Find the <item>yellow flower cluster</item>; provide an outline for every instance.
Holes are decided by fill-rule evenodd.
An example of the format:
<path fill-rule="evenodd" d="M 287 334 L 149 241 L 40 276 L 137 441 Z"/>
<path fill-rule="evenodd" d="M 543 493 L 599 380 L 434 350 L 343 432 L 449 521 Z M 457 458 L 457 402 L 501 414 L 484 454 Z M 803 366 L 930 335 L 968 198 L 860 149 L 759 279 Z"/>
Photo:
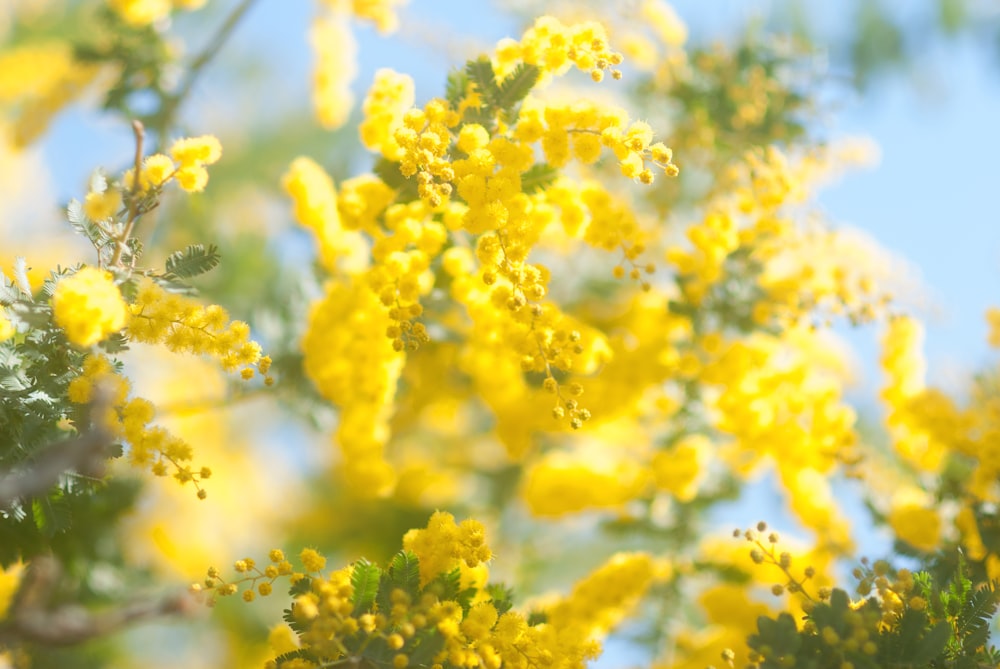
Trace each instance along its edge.
<path fill-rule="evenodd" d="M 13 127 L 13 144 L 24 148 L 44 132 L 53 116 L 80 95 L 99 73 L 99 66 L 78 62 L 74 57 L 69 43 L 53 42 L 49 43 L 28 43 L 0 53 L 0 105 L 13 107 L 18 110 L 17 119 Z"/>
<path fill-rule="evenodd" d="M 121 192 L 116 188 L 110 187 L 101 192 L 91 191 L 86 196 L 83 205 L 83 212 L 90 220 L 96 223 L 102 223 L 114 217 L 120 210 L 122 203 L 122 197 Z"/>
<path fill-rule="evenodd" d="M 321 0 L 322 4 L 337 11 L 350 13 L 358 19 L 372 22 L 380 33 L 389 33 L 396 30 L 399 24 L 398 13 L 398 8 L 407 3 L 407 0 Z"/>
<path fill-rule="evenodd" d="M 155 154 L 144 158 L 139 177 L 139 189 L 143 192 L 158 190 L 173 180 L 186 192 L 202 192 L 208 181 L 208 173 L 204 166 L 215 163 L 220 159 L 222 150 L 218 139 L 210 135 L 179 139 L 170 146 L 169 155 Z M 135 180 L 134 169 L 130 169 L 124 174 L 123 183 L 126 191 L 131 191 Z"/>
<path fill-rule="evenodd" d="M 385 340 L 386 331 L 393 324 L 387 311 L 368 287 L 359 281 L 349 283 L 329 282 L 324 297 L 313 306 L 301 345 L 304 356 L 304 370 L 321 394 L 340 408 L 336 438 L 342 454 L 346 481 L 359 492 L 374 495 L 386 493 L 394 480 L 393 468 L 385 461 L 384 450 L 390 435 L 389 425 L 397 383 L 405 358 Z"/>
<path fill-rule="evenodd" d="M 706 476 L 712 453 L 712 444 L 706 436 L 699 434 L 687 434 L 667 449 L 658 451 L 654 455 L 650 463 L 657 487 L 668 492 L 676 499 L 682 502 L 690 502 L 696 497 L 701 483 Z"/>
<path fill-rule="evenodd" d="M 314 111 L 321 126 L 329 130 L 339 128 L 348 121 L 354 102 L 354 95 L 350 86 L 357 74 L 357 45 L 345 15 L 328 14 L 315 17 L 309 31 L 309 40 L 315 54 L 312 94 Z"/>
<path fill-rule="evenodd" d="M 939 549 L 942 529 L 942 523 L 939 513 L 934 507 L 933 503 L 921 503 L 916 500 L 896 500 L 890 509 L 887 520 L 898 538 L 916 548 L 923 551 L 932 552 Z"/>
<path fill-rule="evenodd" d="M 685 230 L 691 249 L 675 243 L 667 248 L 666 259 L 679 272 L 679 287 L 686 302 L 700 308 L 735 275 L 745 282 L 748 276 L 754 279 L 761 291 L 747 307 L 755 324 L 784 326 L 843 313 L 854 323 L 871 321 L 891 298 L 876 291 L 876 276 L 886 259 L 864 242 L 819 226 L 803 226 L 782 215 L 782 207 L 802 201 L 807 187 L 826 166 L 820 155 L 807 155 L 793 161 L 773 147 L 762 153 L 748 152 L 741 163 L 731 167 L 725 185 L 736 193 L 735 200 L 727 196 L 712 199 L 702 220 Z"/>
<path fill-rule="evenodd" d="M 716 387 L 708 401 L 715 428 L 735 438 L 735 444 L 724 454 L 735 471 L 748 472 L 765 458 L 772 460 L 790 497 L 791 507 L 805 524 L 831 540 L 846 547 L 850 545 L 846 524 L 839 516 L 831 497 L 825 475 L 836 464 L 849 458 L 854 441 L 855 412 L 843 402 L 838 370 L 829 368 L 813 351 L 822 349 L 808 329 L 789 330 L 779 337 L 757 333 L 746 339 L 721 344 L 716 354 L 709 357 L 697 376 L 700 382 Z"/>
<path fill-rule="evenodd" d="M 285 628 L 271 634 L 277 655 L 300 649 L 299 658 L 269 662 L 271 669 L 303 669 L 316 666 L 315 662 L 364 663 L 371 653 L 379 653 L 397 669 L 418 666 L 447 666 L 471 669 L 581 669 L 599 654 L 600 644 L 591 637 L 604 632 L 646 589 L 642 582 L 615 593 L 622 584 L 614 576 L 651 580 L 651 559 L 640 555 L 619 555 L 579 587 L 553 614 L 560 620 L 532 625 L 517 611 L 499 609 L 480 574 L 461 573 L 459 591 L 474 593 L 466 604 L 442 596 L 440 578 L 460 567 L 489 558 L 490 552 L 483 540 L 482 526 L 470 519 L 456 525 L 451 514 L 435 513 L 425 530 L 412 530 L 404 541 L 419 553 L 422 586 L 377 593 L 379 606 L 359 603 L 351 578 L 352 566 L 325 574 L 316 573 L 325 566 L 320 555 L 302 556 L 304 563 L 311 562 L 307 591 L 295 596 L 291 609 L 299 631 L 297 639 Z M 254 591 L 290 569 L 280 551 L 271 551 L 271 565 L 261 571 L 249 557 L 236 562 L 237 580 L 223 581 L 217 569 L 210 569 L 204 583 L 191 588 L 201 595 L 234 595 L 245 582 L 244 600 L 254 600 Z M 433 647 L 432 654 L 418 664 L 414 655 Z M 582 608 L 586 599 L 600 608 L 589 612 Z M 292 582 L 301 581 L 305 574 L 291 574 Z M 425 572 L 424 561 L 435 567 Z"/>
<path fill-rule="evenodd" d="M 125 327 L 129 320 L 129 312 L 119 289 L 109 272 L 91 267 L 83 267 L 75 273 L 61 279 L 57 284 L 51 300 L 54 322 L 65 331 L 67 339 L 78 346 L 88 347 L 100 342 Z"/>
<path fill-rule="evenodd" d="M 272 360 L 263 355 L 259 345 L 250 339 L 250 327 L 242 321 L 230 321 L 227 312 L 218 305 L 203 306 L 193 299 L 174 293 L 170 293 L 152 281 L 145 281 L 138 289 L 134 302 L 130 307 L 131 317 L 127 334 L 130 340 L 141 343 L 160 344 L 173 352 L 212 356 L 227 371 L 231 372 L 241 368 L 241 375 L 245 380 L 254 377 L 254 368 L 265 377 L 265 383 L 271 384 L 267 375 Z"/>
<path fill-rule="evenodd" d="M 426 584 L 439 574 L 450 572 L 462 562 L 470 568 L 489 561 L 493 554 L 485 542 L 485 529 L 479 521 L 467 519 L 456 525 L 454 516 L 450 513 L 438 511 L 432 515 L 425 529 L 411 529 L 403 538 L 403 547 L 416 555 L 419 560 L 421 583 Z"/>
<path fill-rule="evenodd" d="M 526 474 L 522 496 L 532 513 L 538 516 L 559 516 L 591 509 L 620 509 L 626 503 L 640 496 L 648 487 L 649 479 L 647 471 L 637 463 L 623 459 L 611 462 L 592 461 L 557 453 L 547 456 L 530 466 Z"/>
<path fill-rule="evenodd" d="M 537 19 L 518 41 L 508 38 L 501 40 L 496 46 L 496 59 L 501 77 L 521 62 L 538 66 L 544 75 L 562 75 L 573 67 L 590 74 L 594 81 L 601 81 L 607 71 L 617 80 L 623 75 L 617 68 L 623 61 L 622 55 L 609 47 L 607 34 L 603 26 L 594 20 L 567 26 L 553 16 L 544 16 Z"/>
<path fill-rule="evenodd" d="M 192 584 L 190 590 L 199 600 L 213 606 L 217 597 L 227 597 L 240 592 L 240 587 L 245 586 L 242 592 L 242 599 L 247 602 L 253 601 L 258 594 L 265 597 L 273 593 L 273 586 L 278 577 L 289 576 L 293 581 L 304 575 L 295 573 L 291 564 L 280 549 L 272 549 L 269 554 L 269 564 L 261 570 L 253 558 L 247 557 L 236 561 L 232 567 L 239 576 L 230 580 L 225 579 L 217 568 L 210 567 L 203 582 Z M 317 573 L 325 569 L 325 559 L 315 549 L 307 548 L 300 553 L 300 561 L 307 572 Z"/>
<path fill-rule="evenodd" d="M 6 341 L 15 335 L 17 331 L 16 327 L 7 316 L 5 307 L 0 306 L 0 342 Z"/>
<path fill-rule="evenodd" d="M 395 139 L 395 132 L 402 126 L 404 113 L 413 106 L 415 98 L 413 78 L 383 67 L 377 71 L 372 85 L 367 94 L 363 104 L 364 117 L 359 126 L 360 139 L 366 148 L 380 153 L 389 160 L 398 161 L 403 157 L 403 151 Z"/>
<path fill-rule="evenodd" d="M 108 6 L 127 23 L 136 27 L 140 27 L 161 21 L 169 16 L 173 10 L 196 10 L 203 6 L 207 0 L 108 0 Z"/>
<path fill-rule="evenodd" d="M 355 230 L 345 230 L 338 210 L 336 190 L 332 178 L 314 161 L 305 157 L 295 159 L 282 179 L 282 185 L 293 201 L 295 219 L 304 227 L 312 231 L 316 239 L 319 250 L 320 262 L 328 274 L 335 275 L 339 272 L 355 274 L 365 269 L 369 263 L 369 248 L 361 234 Z"/>
<path fill-rule="evenodd" d="M 986 317 L 989 327 L 988 341 L 990 346 L 994 348 L 1000 348 L 1000 308 L 992 308 L 987 311 Z"/>
<path fill-rule="evenodd" d="M 679 175 L 679 169 L 673 162 L 673 151 L 661 142 L 654 142 L 653 128 L 644 121 L 628 122 L 628 115 L 623 109 L 601 105 L 587 101 L 578 101 L 571 104 L 545 103 L 530 97 L 523 106 L 513 133 L 520 141 L 531 143 L 540 141 L 547 162 L 556 167 L 565 166 L 572 158 L 585 165 L 594 164 L 599 158 L 604 147 L 611 150 L 618 160 L 621 173 L 626 177 L 647 185 L 654 183 L 655 173 L 647 165 L 647 160 L 670 177 Z"/>
<path fill-rule="evenodd" d="M 546 609 L 549 624 L 562 628 L 578 628 L 585 637 L 603 636 L 619 624 L 631 611 L 654 583 L 670 576 L 673 572 L 669 565 L 658 564 L 648 553 L 618 553 L 575 585 L 570 593 Z"/>
<path fill-rule="evenodd" d="M 887 409 L 886 424 L 892 437 L 895 450 L 906 461 L 924 471 L 936 472 L 942 464 L 946 451 L 946 445 L 933 438 L 932 433 L 920 427 L 922 421 L 916 411 L 915 400 L 923 395 L 925 390 L 925 364 L 922 353 L 923 329 L 919 322 L 911 318 L 902 316 L 890 319 L 882 340 L 881 364 L 886 376 L 886 383 L 881 392 L 881 397 Z M 924 407 L 929 408 L 925 396 Z"/>
<path fill-rule="evenodd" d="M 189 464 L 193 455 L 190 445 L 161 427 L 150 424 L 155 416 L 155 407 L 147 400 L 138 397 L 128 398 L 130 387 L 128 379 L 117 373 L 107 357 L 100 355 L 89 355 L 85 358 L 80 375 L 71 381 L 68 388 L 68 397 L 71 402 L 82 404 L 91 402 L 96 386 L 111 388 L 111 404 L 106 415 L 99 418 L 111 433 L 129 444 L 128 459 L 133 466 L 150 470 L 155 476 L 166 476 L 172 469 L 174 478 L 182 484 L 192 482 L 197 490 L 198 497 L 204 499 L 207 492 L 198 484 L 211 476 L 211 470 L 205 466 L 194 470 Z"/>

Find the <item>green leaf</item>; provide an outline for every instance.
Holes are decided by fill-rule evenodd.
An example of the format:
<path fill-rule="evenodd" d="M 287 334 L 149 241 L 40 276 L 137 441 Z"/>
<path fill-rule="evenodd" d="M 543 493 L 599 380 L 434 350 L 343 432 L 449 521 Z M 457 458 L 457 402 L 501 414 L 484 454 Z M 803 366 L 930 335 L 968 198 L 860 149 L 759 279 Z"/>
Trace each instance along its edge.
<path fill-rule="evenodd" d="M 476 60 L 467 62 L 465 71 L 469 79 L 476 87 L 484 107 L 488 107 L 495 111 L 500 106 L 501 90 L 496 81 L 496 76 L 490 59 L 484 56 Z"/>
<path fill-rule="evenodd" d="M 420 594 L 420 584 L 419 561 L 414 553 L 407 551 L 400 551 L 393 557 L 388 566 L 382 573 L 376 600 L 379 608 L 383 610 L 390 610 L 392 603 L 390 598 L 393 590 L 399 588 L 415 599 Z"/>
<path fill-rule="evenodd" d="M 354 591 L 353 597 L 354 605 L 353 613 L 357 615 L 368 611 L 373 607 L 378 593 L 381 574 L 381 569 L 376 565 L 362 558 L 353 565 L 351 576 L 351 581 Z"/>
<path fill-rule="evenodd" d="M 502 615 L 511 609 L 513 605 L 513 590 L 502 584 L 490 584 L 486 587 L 486 591 L 492 600 L 493 605 L 499 615 Z"/>
<path fill-rule="evenodd" d="M 546 163 L 536 163 L 521 175 L 522 191 L 529 195 L 536 193 L 546 188 L 552 184 L 559 175 L 558 169 Z"/>
<path fill-rule="evenodd" d="M 914 649 L 912 657 L 913 662 L 918 665 L 927 665 L 936 659 L 944 650 L 951 636 L 952 631 L 950 624 L 946 621 L 940 621 L 923 636 Z"/>
<path fill-rule="evenodd" d="M 512 112 L 514 107 L 524 99 L 537 84 L 540 74 L 540 69 L 534 65 L 521 63 L 500 83 L 495 99 L 495 105 L 506 112 Z"/>
<path fill-rule="evenodd" d="M 956 634 L 966 652 L 974 652 L 983 647 L 987 643 L 990 632 L 990 621 L 997 609 L 997 592 L 991 587 L 986 587 L 971 593 L 963 608 L 956 625 Z"/>
<path fill-rule="evenodd" d="M 465 72 L 458 69 L 454 69 L 449 74 L 446 81 L 446 92 L 445 96 L 451 107 L 457 109 L 464 98 L 465 98 L 469 82 L 469 78 Z"/>
<path fill-rule="evenodd" d="M 187 278 L 196 276 L 209 271 L 218 265 L 221 259 L 216 245 L 209 245 L 207 249 L 201 244 L 194 244 L 188 246 L 183 252 L 179 251 L 172 254 L 167 258 L 165 266 L 166 272 L 166 278 Z"/>

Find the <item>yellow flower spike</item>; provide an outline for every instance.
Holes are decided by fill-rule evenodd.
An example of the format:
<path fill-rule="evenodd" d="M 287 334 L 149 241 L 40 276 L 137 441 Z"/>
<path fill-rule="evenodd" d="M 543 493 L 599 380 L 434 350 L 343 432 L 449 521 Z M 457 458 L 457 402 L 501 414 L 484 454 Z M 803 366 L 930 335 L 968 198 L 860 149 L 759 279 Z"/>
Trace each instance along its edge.
<path fill-rule="evenodd" d="M 107 220 L 116 214 L 122 205 L 122 196 L 120 191 L 113 188 L 109 188 L 102 193 L 90 192 L 85 198 L 83 205 L 83 211 L 85 215 L 93 221 L 100 222 Z"/>
<path fill-rule="evenodd" d="M 198 136 L 200 137 L 184 138 L 175 141 L 168 151 L 171 157 L 183 167 L 198 165 L 204 165 L 213 164 L 221 158 L 222 150 L 221 144 L 215 136 L 209 135 Z"/>
<path fill-rule="evenodd" d="M 111 334 L 124 328 L 128 322 L 128 311 L 120 291 L 109 272 L 90 267 L 84 267 L 74 274 L 59 280 L 52 297 L 53 318 L 56 324 L 64 330 L 69 341 L 79 346 L 89 347 L 105 339 Z"/>

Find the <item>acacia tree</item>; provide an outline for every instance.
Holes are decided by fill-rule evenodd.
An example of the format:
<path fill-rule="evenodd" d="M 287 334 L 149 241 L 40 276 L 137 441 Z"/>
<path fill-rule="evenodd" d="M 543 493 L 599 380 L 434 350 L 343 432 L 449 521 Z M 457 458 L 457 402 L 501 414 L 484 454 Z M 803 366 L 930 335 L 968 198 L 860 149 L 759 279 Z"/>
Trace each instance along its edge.
<path fill-rule="evenodd" d="M 900 281 L 885 270 L 886 252 L 823 220 L 813 200 L 823 181 L 858 159 L 856 148 L 818 135 L 816 73 L 806 51 L 774 37 L 709 48 L 688 45 L 683 21 L 663 1 L 647 0 L 583 20 L 558 7 L 441 76 L 439 96 L 417 102 L 413 79 L 400 71 L 379 69 L 352 117 L 353 29 L 368 22 L 390 34 L 399 22 L 394 1 L 319 2 L 309 36 L 315 55 L 312 122 L 258 119 L 245 107 L 245 129 L 190 111 L 200 82 L 254 4 L 246 0 L 216 10 L 195 1 L 98 0 L 14 11 L 0 60 L 4 139 L 10 151 L 30 151 L 54 115 L 86 95 L 102 100 L 102 115 L 130 131 L 132 150 L 100 168 L 64 210 L 64 232 L 88 243 L 73 250 L 27 234 L 39 221 L 17 221 L 22 258 L 5 258 L 0 315 L 0 644 L 12 666 L 102 666 L 132 662 L 190 666 L 579 667 L 597 658 L 608 635 L 627 641 L 643 662 L 664 667 L 978 667 L 1000 662 L 988 639 L 997 570 L 997 384 L 992 372 L 978 377 L 965 404 L 924 383 L 920 324 L 893 298 Z M 885 418 L 880 437 L 861 433 L 856 410 L 844 399 L 845 360 L 832 329 L 838 321 L 882 328 Z M 761 473 L 774 482 L 800 536 L 785 540 L 762 522 L 729 536 L 710 521 L 716 510 L 741 497 Z M 841 567 L 861 552 L 833 486 L 865 497 L 875 522 L 891 527 L 908 569 L 862 558 L 847 578 Z M 184 11 L 219 27 L 188 57 L 176 46 Z M 183 631 L 122 631 L 140 619 L 166 620 Z M 1000 345 L 1000 312 L 991 313 L 991 344 Z M 185 642 L 156 648 L 177 633 Z"/>

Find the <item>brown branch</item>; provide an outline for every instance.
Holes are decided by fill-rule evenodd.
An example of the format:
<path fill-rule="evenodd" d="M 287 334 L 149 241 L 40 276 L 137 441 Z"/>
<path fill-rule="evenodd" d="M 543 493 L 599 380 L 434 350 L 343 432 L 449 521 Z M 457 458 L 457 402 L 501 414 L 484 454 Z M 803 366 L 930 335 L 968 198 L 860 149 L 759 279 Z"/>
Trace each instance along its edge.
<path fill-rule="evenodd" d="M 187 615 L 196 610 L 197 604 L 188 592 L 179 592 L 159 598 L 144 598 L 126 602 L 118 606 L 95 611 L 73 604 L 52 607 L 50 601 L 58 586 L 62 570 L 53 556 L 37 556 L 27 567 L 19 589 L 9 610 L 7 619 L 0 623 L 0 647 L 26 643 L 62 646 L 77 644 L 93 638 L 106 636 L 134 623 L 168 615 Z"/>

